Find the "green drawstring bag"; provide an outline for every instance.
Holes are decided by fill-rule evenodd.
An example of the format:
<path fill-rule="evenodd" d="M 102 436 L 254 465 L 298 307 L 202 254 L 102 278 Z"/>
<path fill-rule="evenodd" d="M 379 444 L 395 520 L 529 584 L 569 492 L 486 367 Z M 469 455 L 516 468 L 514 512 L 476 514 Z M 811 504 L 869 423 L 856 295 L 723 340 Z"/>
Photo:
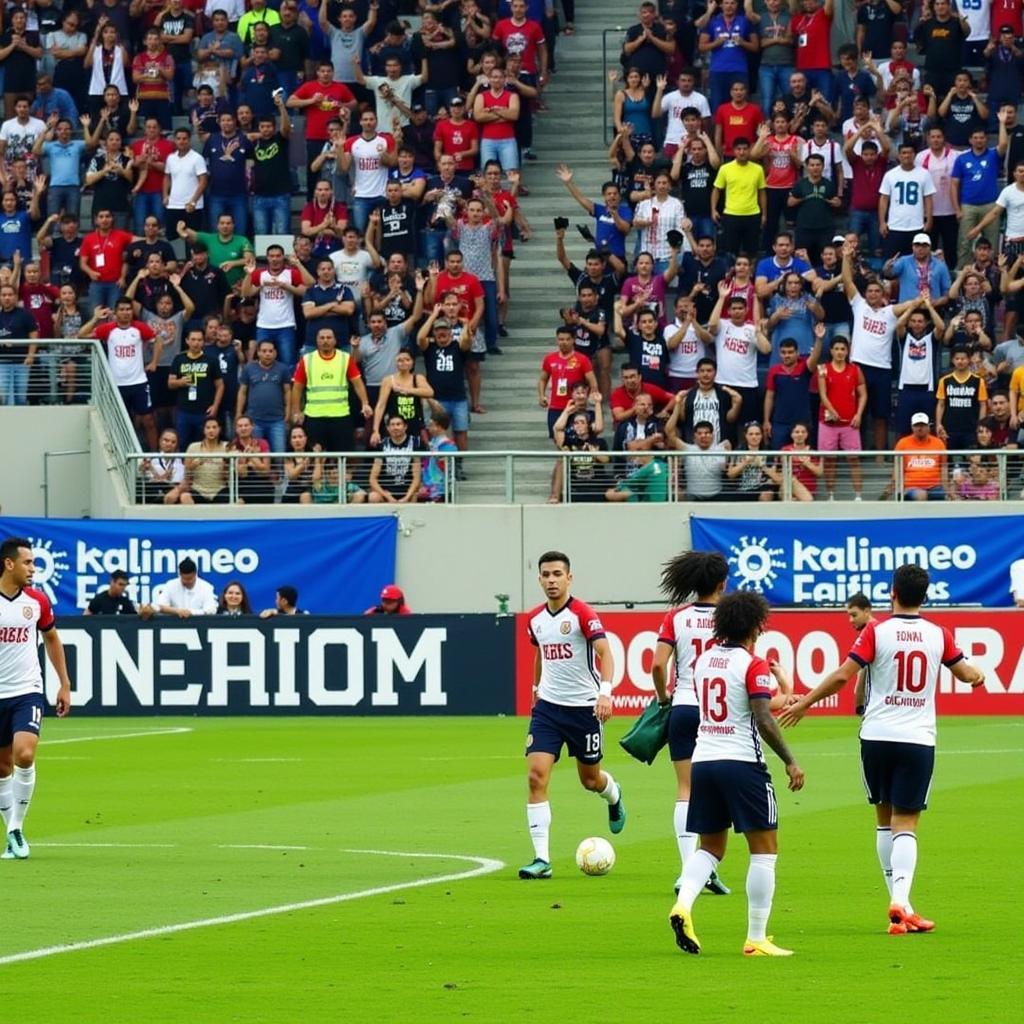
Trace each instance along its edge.
<path fill-rule="evenodd" d="M 671 711 L 671 703 L 661 704 L 654 697 L 628 731 L 619 741 L 623 749 L 635 759 L 652 765 L 658 753 L 667 742 L 669 718 Z"/>

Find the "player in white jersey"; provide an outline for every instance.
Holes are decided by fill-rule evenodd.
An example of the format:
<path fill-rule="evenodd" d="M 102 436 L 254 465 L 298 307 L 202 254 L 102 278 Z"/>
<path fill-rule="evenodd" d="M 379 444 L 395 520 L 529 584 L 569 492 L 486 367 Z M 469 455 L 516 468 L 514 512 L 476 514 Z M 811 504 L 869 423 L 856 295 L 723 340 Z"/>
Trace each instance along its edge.
<path fill-rule="evenodd" d="M 673 822 L 682 867 L 674 890 L 678 894 L 682 879 L 682 869 L 697 848 L 697 835 L 687 828 L 687 819 L 689 808 L 691 759 L 696 742 L 699 719 L 698 703 L 693 681 L 693 667 L 697 657 L 714 643 L 714 608 L 725 590 L 729 569 L 725 558 L 717 552 L 689 551 L 675 557 L 667 563 L 662 574 L 661 588 L 675 607 L 667 612 L 660 628 L 652 669 L 652 678 L 659 702 L 672 704 L 668 729 L 668 745 L 677 780 L 677 794 L 674 807 Z M 705 886 L 715 895 L 727 895 L 730 891 L 713 872 Z M 670 661 L 674 661 L 675 681 L 671 696 L 668 691 L 666 673 Z"/>
<path fill-rule="evenodd" d="M 565 745 L 576 762 L 582 787 L 599 795 L 608 805 L 609 827 L 614 834 L 622 831 L 627 817 L 617 782 L 600 766 L 603 753 L 603 723 L 612 716 L 613 660 L 601 620 L 589 606 L 569 594 L 573 577 L 568 556 L 556 550 L 543 553 L 538 562 L 539 582 L 547 600 L 528 614 L 527 628 L 530 641 L 536 647 L 532 711 L 526 745 L 529 788 L 527 818 L 535 859 L 518 871 L 521 879 L 551 878 L 552 873 L 549 849 L 551 814 L 548 792 L 551 771 Z"/>
<path fill-rule="evenodd" d="M 6 829 L 6 849 L 0 859 L 27 859 L 31 851 L 23 833 L 23 826 L 35 785 L 35 757 L 44 709 L 43 681 L 38 656 L 38 633 L 42 632 L 47 655 L 58 676 L 59 686 L 55 706 L 58 717 L 65 717 L 70 711 L 70 684 L 63 647 L 54 626 L 54 615 L 49 601 L 43 593 L 31 588 L 35 567 L 31 542 L 23 538 L 7 538 L 0 545 L 0 728 L 0 810 Z"/>
<path fill-rule="evenodd" d="M 725 854 L 730 825 L 745 836 L 751 856 L 746 881 L 748 904 L 748 933 L 742 952 L 748 956 L 791 956 L 765 935 L 774 892 L 777 854 L 777 810 L 775 794 L 759 742 L 759 734 L 785 764 L 791 791 L 802 788 L 805 776 L 790 752 L 771 713 L 771 704 L 785 704 L 790 685 L 782 670 L 752 653 L 769 617 L 769 604 L 761 595 L 743 591 L 722 596 L 714 610 L 714 645 L 698 657 L 692 671 L 700 710 L 700 723 L 692 763 L 688 829 L 700 835 L 700 847 L 685 865 L 676 904 L 669 915 L 678 946 L 692 955 L 701 952 L 692 919 L 692 905 Z M 772 699 L 772 675 L 783 692 Z"/>
<path fill-rule="evenodd" d="M 846 603 L 846 610 L 851 625 L 859 634 L 867 624 L 875 621 L 873 614 L 871 601 L 866 594 L 859 592 L 850 596 Z M 864 714 L 867 690 L 870 685 L 870 669 L 866 667 L 858 672 L 855 685 L 854 698 L 856 715 L 860 716 Z"/>
<path fill-rule="evenodd" d="M 866 708 L 860 732 L 863 776 L 869 802 L 876 807 L 876 848 L 889 894 L 889 934 L 901 934 L 931 931 L 935 924 L 914 912 L 910 895 L 917 857 L 917 827 L 921 811 L 926 809 L 934 762 L 935 744 L 935 701 L 940 667 L 947 666 L 955 678 L 977 688 L 984 682 L 984 674 L 966 661 L 949 631 L 920 617 L 919 611 L 927 596 L 929 573 L 917 565 L 903 565 L 894 572 L 892 587 L 893 614 L 888 620 L 867 623 L 842 665 L 779 717 L 782 725 L 795 725 L 812 705 L 837 691 L 863 668 L 871 668 Z"/>

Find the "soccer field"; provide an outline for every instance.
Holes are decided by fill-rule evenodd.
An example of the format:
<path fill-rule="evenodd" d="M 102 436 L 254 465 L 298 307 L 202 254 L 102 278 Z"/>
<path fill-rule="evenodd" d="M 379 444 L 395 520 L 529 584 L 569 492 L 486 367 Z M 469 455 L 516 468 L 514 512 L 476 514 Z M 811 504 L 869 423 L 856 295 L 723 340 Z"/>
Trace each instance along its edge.
<path fill-rule="evenodd" d="M 1005 719 L 942 719 L 932 809 L 924 815 L 914 905 L 938 924 L 931 935 L 891 937 L 885 933 L 887 901 L 875 856 L 873 816 L 862 794 L 854 720 L 808 720 L 787 735 L 808 778 L 803 793 L 788 793 L 779 761 L 768 755 L 779 791 L 781 831 L 778 882 L 770 933 L 797 953 L 789 960 L 747 960 L 739 954 L 745 934 L 745 844 L 735 836 L 719 874 L 734 890 L 732 897 L 701 896 L 694 917 L 705 951 L 696 958 L 677 951 L 667 920 L 678 863 L 671 821 L 675 782 L 665 752 L 650 769 L 629 759 L 616 744 L 628 719 L 609 725 L 606 765 L 622 783 L 629 824 L 614 842 L 619 861 L 609 877 L 584 878 L 572 862 L 576 843 L 586 835 L 608 835 L 606 805 L 579 788 L 572 761 L 558 765 L 552 787 L 554 879 L 522 883 L 514 870 L 533 857 L 525 828 L 524 721 L 515 719 L 72 719 L 47 722 L 40 751 L 38 786 L 25 831 L 34 848 L 30 861 L 0 863 L 5 923 L 0 941 L 0 981 L 9 1017 L 37 1021 L 192 1022 L 677 1020 L 799 1022 L 1007 1022 L 1019 1018 L 1022 988 L 1017 932 L 1023 909 L 1016 867 L 1023 840 L 1024 721 Z"/>

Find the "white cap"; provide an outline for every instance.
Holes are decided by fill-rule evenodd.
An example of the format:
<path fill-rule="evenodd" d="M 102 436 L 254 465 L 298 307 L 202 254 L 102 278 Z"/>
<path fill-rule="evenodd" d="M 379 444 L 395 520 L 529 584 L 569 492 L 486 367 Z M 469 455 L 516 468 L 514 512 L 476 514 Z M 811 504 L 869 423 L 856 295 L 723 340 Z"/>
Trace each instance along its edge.
<path fill-rule="evenodd" d="M 919 232 L 912 238 L 912 244 L 922 244 L 931 245 L 931 238 L 927 233 Z"/>
<path fill-rule="evenodd" d="M 923 412 L 917 412 L 911 418 L 911 425 L 914 426 L 921 424 L 928 425 L 930 421 L 928 414 Z"/>

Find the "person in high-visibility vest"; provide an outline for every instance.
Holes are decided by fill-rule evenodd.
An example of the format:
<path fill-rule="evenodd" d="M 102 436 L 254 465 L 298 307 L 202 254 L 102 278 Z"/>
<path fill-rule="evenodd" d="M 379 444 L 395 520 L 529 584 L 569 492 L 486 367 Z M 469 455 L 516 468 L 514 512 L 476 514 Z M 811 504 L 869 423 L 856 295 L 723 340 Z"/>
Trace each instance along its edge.
<path fill-rule="evenodd" d="M 316 351 L 303 356 L 296 366 L 291 394 L 291 422 L 304 425 L 311 445 L 319 445 L 324 452 L 349 452 L 353 450 L 353 427 L 350 408 L 350 384 L 361 404 L 363 418 L 370 419 L 373 413 L 363 379 L 355 361 L 349 353 L 337 349 L 337 342 L 332 328 L 323 328 L 316 335 Z"/>

